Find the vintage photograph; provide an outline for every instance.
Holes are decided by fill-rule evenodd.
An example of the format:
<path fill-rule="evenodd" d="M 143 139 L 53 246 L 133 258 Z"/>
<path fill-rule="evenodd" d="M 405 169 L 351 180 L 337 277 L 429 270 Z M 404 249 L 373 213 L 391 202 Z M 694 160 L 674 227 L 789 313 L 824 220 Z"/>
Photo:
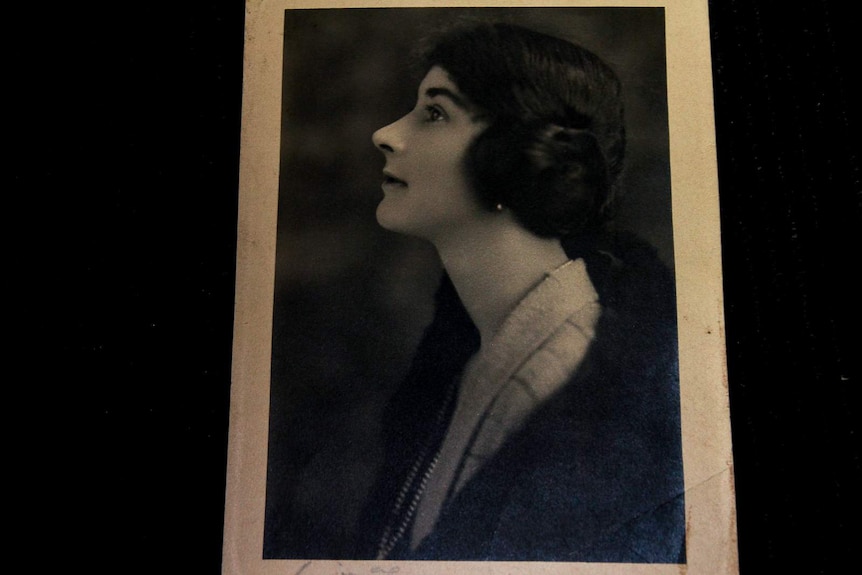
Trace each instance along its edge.
<path fill-rule="evenodd" d="M 272 117 L 256 120 L 278 139 L 274 147 L 256 132 L 253 145 L 268 150 L 267 186 L 278 190 L 255 208 L 272 233 L 269 305 L 257 305 L 254 316 L 272 327 L 257 334 L 256 367 L 268 393 L 254 401 L 265 417 L 264 444 L 256 444 L 263 512 L 259 557 L 265 562 L 323 560 L 687 564 L 687 492 L 681 388 L 677 258 L 669 115 L 666 8 L 656 7 L 441 8 L 287 8 L 270 41 L 281 43 L 280 81 L 268 83 Z M 231 516 L 230 476 L 250 473 L 236 458 L 229 463 L 228 524 Z M 276 61 L 259 60 L 276 80 Z"/>

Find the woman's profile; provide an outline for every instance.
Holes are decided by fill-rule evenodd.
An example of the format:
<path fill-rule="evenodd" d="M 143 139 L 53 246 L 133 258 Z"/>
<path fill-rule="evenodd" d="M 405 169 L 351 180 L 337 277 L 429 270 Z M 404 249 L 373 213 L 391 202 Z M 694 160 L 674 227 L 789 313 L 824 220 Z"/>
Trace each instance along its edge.
<path fill-rule="evenodd" d="M 625 153 L 626 134 L 620 84 L 612 69 L 593 53 L 570 42 L 510 24 L 469 23 L 451 26 L 428 39 L 417 61 L 421 77 L 414 109 L 373 134 L 373 143 L 385 157 L 383 195 L 375 216 L 383 228 L 430 241 L 446 270 L 436 296 L 436 312 L 419 345 L 407 377 L 389 401 L 385 419 L 385 460 L 362 517 L 359 557 L 386 559 L 684 562 L 684 515 L 673 279 L 651 247 L 632 236 L 611 231 L 613 207 Z"/>

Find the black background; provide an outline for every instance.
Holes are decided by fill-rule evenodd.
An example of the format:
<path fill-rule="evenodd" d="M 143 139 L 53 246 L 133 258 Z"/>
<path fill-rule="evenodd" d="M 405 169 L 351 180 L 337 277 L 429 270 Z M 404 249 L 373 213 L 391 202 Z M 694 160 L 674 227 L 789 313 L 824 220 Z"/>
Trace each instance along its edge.
<path fill-rule="evenodd" d="M 233 310 L 244 9 L 243 2 L 63 4 L 5 10 L 8 65 L 3 73 L 8 121 L 6 211 L 8 309 L 6 390 L 8 505 L 14 535 L 7 548 L 43 573 L 65 568 L 92 573 L 218 573 L 220 568 Z M 741 573 L 839 573 L 850 556 L 851 526 L 857 523 L 859 475 L 858 422 L 859 351 L 850 342 L 850 327 L 858 322 L 859 229 L 862 224 L 860 185 L 859 33 L 848 2 L 728 0 L 710 2 L 720 183 L 728 353 Z"/>

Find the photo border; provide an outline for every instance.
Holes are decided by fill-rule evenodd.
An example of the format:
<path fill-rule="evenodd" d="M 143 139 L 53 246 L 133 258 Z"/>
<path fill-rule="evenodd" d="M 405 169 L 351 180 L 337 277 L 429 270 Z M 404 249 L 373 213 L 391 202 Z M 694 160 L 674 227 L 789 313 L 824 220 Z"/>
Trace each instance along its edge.
<path fill-rule="evenodd" d="M 296 0 L 249 0 L 246 5 L 246 24 L 237 243 L 237 274 L 222 573 L 227 574 L 284 574 L 441 573 L 569 573 L 600 574 L 738 573 L 733 473 L 725 350 L 718 192 L 707 0 L 575 2 L 440 2 Z M 281 114 L 284 10 L 353 7 L 532 7 L 664 7 L 665 15 L 674 254 L 680 355 L 679 359 L 686 516 L 686 564 L 647 564 L 437 561 L 266 560 L 262 559 L 266 480 L 277 209 L 280 156 Z"/>

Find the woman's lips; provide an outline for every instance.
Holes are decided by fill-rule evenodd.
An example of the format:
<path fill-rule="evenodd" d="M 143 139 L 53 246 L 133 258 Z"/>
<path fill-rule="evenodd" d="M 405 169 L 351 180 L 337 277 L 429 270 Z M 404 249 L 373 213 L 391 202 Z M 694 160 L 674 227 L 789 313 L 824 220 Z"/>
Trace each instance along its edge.
<path fill-rule="evenodd" d="M 383 184 L 384 187 L 406 187 L 406 182 L 388 172 L 384 171 L 383 173 L 384 177 Z"/>

